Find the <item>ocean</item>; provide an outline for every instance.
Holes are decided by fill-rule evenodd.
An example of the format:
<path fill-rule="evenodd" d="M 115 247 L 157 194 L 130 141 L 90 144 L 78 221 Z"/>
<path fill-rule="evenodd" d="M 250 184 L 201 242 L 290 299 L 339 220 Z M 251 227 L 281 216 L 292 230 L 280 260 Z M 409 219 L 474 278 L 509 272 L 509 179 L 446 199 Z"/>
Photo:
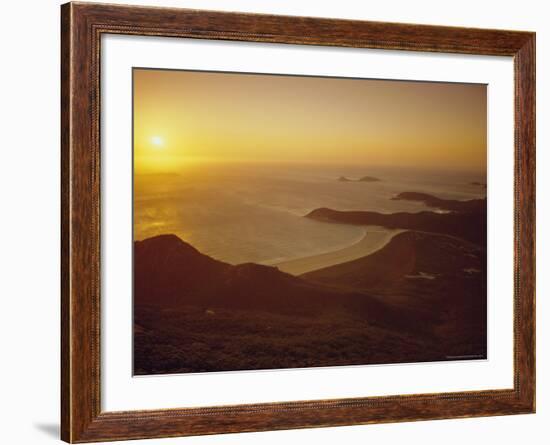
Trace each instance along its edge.
<path fill-rule="evenodd" d="M 193 165 L 177 173 L 136 175 L 134 179 L 134 239 L 139 240 L 161 234 L 174 234 L 204 253 L 216 259 L 233 264 L 249 262 L 271 264 L 337 250 L 357 243 L 365 235 L 365 228 L 351 225 L 326 223 L 303 217 L 311 211 L 322 206 L 338 210 L 367 210 L 385 213 L 422 211 L 429 209 L 422 203 L 390 199 L 395 195 L 407 191 L 424 192 L 441 198 L 464 200 L 485 197 L 485 188 L 472 182 L 486 183 L 485 175 L 461 172 L 367 167 L 363 166 L 256 164 L 251 163 L 227 164 L 204 163 Z M 380 182 L 342 182 L 337 179 L 342 176 L 353 180 L 368 175 L 379 178 Z"/>

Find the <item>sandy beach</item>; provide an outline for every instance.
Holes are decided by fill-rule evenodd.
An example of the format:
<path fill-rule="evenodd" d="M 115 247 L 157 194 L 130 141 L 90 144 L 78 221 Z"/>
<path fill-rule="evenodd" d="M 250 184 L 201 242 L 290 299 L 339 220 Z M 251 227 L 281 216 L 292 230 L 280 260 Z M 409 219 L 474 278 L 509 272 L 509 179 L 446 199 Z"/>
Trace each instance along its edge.
<path fill-rule="evenodd" d="M 277 267 L 282 271 L 294 275 L 299 275 L 323 268 L 350 261 L 369 255 L 382 248 L 397 234 L 404 231 L 400 229 L 387 229 L 382 227 L 372 226 L 368 226 L 365 235 L 359 242 L 347 247 L 333 251 L 320 254 L 291 260 L 273 264 L 272 265 Z"/>

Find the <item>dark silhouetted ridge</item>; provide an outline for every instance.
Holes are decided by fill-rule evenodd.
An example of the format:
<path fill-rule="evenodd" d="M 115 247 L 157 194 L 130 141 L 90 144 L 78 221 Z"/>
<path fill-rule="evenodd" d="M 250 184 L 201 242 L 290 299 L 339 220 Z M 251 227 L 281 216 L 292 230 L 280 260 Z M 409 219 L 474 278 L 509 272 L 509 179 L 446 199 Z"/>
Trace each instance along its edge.
<path fill-rule="evenodd" d="M 157 237 L 135 243 L 134 370 L 137 375 L 248 369 L 263 369 L 442 360 L 463 355 L 486 357 L 485 255 L 482 248 L 459 238 L 435 234 L 408 231 L 397 235 L 383 248 L 371 255 L 352 261 L 328 267 L 297 277 L 280 272 L 277 268 L 250 263 L 233 266 L 210 258 L 173 235 Z"/>
<path fill-rule="evenodd" d="M 449 211 L 449 213 L 440 213 L 429 211 L 423 211 L 415 213 L 401 212 L 390 214 L 386 214 L 370 211 L 342 211 L 326 208 L 318 208 L 304 216 L 318 221 L 359 225 L 375 225 L 395 229 L 405 229 L 445 234 L 459 237 L 482 246 L 486 246 L 486 220 L 487 216 L 486 199 L 479 199 L 466 201 L 443 200 L 427 194 L 412 192 L 405 192 L 392 199 L 401 199 L 425 202 L 429 206 Z"/>
<path fill-rule="evenodd" d="M 392 198 L 394 200 L 405 200 L 422 202 L 429 207 L 458 212 L 483 212 L 486 208 L 486 199 L 476 199 L 463 201 L 457 200 L 448 200 L 439 198 L 425 193 L 417 192 L 403 192 Z"/>
<path fill-rule="evenodd" d="M 313 283 L 280 271 L 275 267 L 249 263 L 231 265 L 214 259 L 200 252 L 174 235 L 163 235 L 141 241 L 136 241 L 134 249 L 134 296 L 136 305 L 158 305 L 164 307 L 177 307 L 187 305 L 198 305 L 204 307 L 221 307 L 235 309 L 269 311 L 284 313 L 318 313 L 335 308 L 355 310 L 359 313 L 366 311 L 373 315 L 386 311 L 382 304 L 369 296 L 355 292 L 345 291 Z"/>

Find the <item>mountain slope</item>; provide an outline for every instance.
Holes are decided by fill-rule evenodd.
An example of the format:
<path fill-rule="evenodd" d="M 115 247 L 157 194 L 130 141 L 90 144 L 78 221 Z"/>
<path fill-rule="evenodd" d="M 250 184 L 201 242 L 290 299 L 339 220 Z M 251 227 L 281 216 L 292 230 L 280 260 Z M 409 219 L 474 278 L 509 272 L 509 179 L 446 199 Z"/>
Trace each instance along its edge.
<path fill-rule="evenodd" d="M 443 214 L 427 211 L 412 213 L 401 212 L 390 214 L 385 214 L 369 211 L 340 211 L 327 208 L 317 208 L 305 216 L 308 218 L 324 222 L 363 225 L 372 225 L 381 226 L 393 229 L 404 229 L 451 235 L 473 242 L 481 246 L 486 246 L 487 233 L 485 221 L 487 216 L 484 209 L 474 212 L 457 212 Z"/>
<path fill-rule="evenodd" d="M 369 256 L 346 263 L 332 266 L 302 275 L 303 278 L 309 281 L 362 291 L 378 296 L 389 304 L 395 305 L 415 318 L 417 322 L 433 327 L 436 332 L 447 337 L 455 337 L 477 345 L 478 349 L 482 349 L 485 337 L 486 323 L 486 256 L 484 250 L 475 244 L 453 237 L 442 235 L 417 232 L 404 232 L 397 235 L 382 249 Z"/>
<path fill-rule="evenodd" d="M 486 199 L 475 199 L 463 201 L 458 200 L 442 199 L 425 193 L 417 192 L 403 192 L 392 198 L 392 200 L 400 200 L 417 201 L 422 202 L 429 207 L 458 212 L 482 212 L 486 211 Z"/>
<path fill-rule="evenodd" d="M 424 233 L 406 232 L 397 236 L 384 248 L 370 256 L 296 277 L 281 272 L 275 268 L 253 264 L 231 265 L 209 258 L 172 234 L 135 242 L 134 346 L 134 371 L 137 375 L 248 369 L 263 369 L 444 360 L 466 355 L 481 358 L 486 357 L 484 265 L 482 250 L 473 244 L 453 237 Z"/>
<path fill-rule="evenodd" d="M 174 235 L 163 235 L 135 242 L 134 253 L 134 301 L 136 305 L 148 305 L 164 307 L 175 307 L 187 305 L 196 305 L 206 308 L 223 308 L 298 314 L 307 314 L 331 311 L 346 311 L 375 320 L 381 320 L 385 323 L 395 318 L 392 308 L 367 294 L 349 289 L 344 290 L 315 283 L 281 272 L 277 268 L 250 263 L 232 265 L 216 260 L 201 253 Z"/>

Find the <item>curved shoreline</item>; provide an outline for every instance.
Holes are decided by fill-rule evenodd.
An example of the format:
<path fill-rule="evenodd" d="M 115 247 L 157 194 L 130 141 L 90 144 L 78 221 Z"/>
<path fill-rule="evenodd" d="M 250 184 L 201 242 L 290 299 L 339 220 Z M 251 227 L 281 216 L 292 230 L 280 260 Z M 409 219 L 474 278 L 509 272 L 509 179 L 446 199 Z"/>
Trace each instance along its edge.
<path fill-rule="evenodd" d="M 300 275 L 320 269 L 354 260 L 371 254 L 384 247 L 396 234 L 406 231 L 401 229 L 388 229 L 376 226 L 367 226 L 365 236 L 358 242 L 346 247 L 332 251 L 324 253 L 271 264 L 273 266 L 284 272 L 294 275 Z"/>

